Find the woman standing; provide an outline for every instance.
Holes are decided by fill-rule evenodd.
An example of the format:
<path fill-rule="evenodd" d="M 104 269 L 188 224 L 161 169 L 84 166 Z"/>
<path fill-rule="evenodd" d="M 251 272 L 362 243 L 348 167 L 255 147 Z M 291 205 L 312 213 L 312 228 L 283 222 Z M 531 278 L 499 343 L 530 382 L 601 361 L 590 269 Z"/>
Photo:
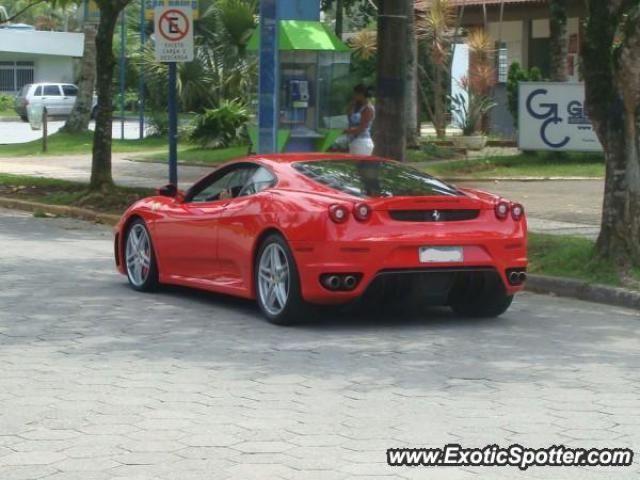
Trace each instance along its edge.
<path fill-rule="evenodd" d="M 343 132 L 348 135 L 349 145 L 349 152 L 356 155 L 371 155 L 374 149 L 374 144 L 371 134 L 371 130 L 375 117 L 375 109 L 370 100 L 372 93 L 372 87 L 368 87 L 362 84 L 360 84 L 353 88 L 354 97 L 348 111 L 349 127 Z"/>

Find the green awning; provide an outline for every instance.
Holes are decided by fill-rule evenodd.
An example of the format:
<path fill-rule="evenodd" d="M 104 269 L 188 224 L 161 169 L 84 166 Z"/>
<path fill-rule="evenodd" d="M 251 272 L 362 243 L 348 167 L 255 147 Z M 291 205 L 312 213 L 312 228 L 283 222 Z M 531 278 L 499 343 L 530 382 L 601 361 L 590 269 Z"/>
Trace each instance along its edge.
<path fill-rule="evenodd" d="M 313 21 L 287 20 L 281 20 L 279 23 L 279 51 L 286 51 L 298 50 L 321 51 L 350 52 L 349 47 L 337 37 L 331 29 L 321 22 Z M 254 51 L 259 50 L 260 44 L 260 33 L 258 27 L 253 34 L 248 44 L 248 49 Z"/>

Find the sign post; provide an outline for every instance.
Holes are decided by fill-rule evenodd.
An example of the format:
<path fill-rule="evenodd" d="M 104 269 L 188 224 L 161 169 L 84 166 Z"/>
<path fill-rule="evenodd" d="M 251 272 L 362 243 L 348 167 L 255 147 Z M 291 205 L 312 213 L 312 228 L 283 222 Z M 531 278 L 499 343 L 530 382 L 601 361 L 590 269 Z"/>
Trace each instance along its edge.
<path fill-rule="evenodd" d="M 168 63 L 169 73 L 169 88 L 168 103 L 169 125 L 169 183 L 178 186 L 177 155 L 178 129 L 177 100 L 177 62 L 188 62 L 193 60 L 194 56 L 193 25 L 193 13 L 191 7 L 175 6 L 177 7 L 159 7 L 155 9 L 154 29 L 156 33 L 156 61 Z"/>

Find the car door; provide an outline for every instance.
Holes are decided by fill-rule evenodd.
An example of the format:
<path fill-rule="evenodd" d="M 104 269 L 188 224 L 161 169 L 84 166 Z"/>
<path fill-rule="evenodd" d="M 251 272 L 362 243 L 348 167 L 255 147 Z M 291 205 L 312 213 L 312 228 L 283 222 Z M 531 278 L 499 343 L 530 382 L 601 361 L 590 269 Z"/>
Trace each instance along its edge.
<path fill-rule="evenodd" d="M 62 114 L 63 110 L 63 99 L 61 90 L 59 85 L 55 84 L 48 84 L 43 86 L 42 98 L 43 106 L 47 111 L 48 114 L 54 116 Z"/>
<path fill-rule="evenodd" d="M 176 202 L 163 210 L 161 218 L 155 224 L 155 235 L 158 246 L 158 253 L 161 274 L 167 274 L 177 280 L 186 281 L 190 283 L 201 283 L 206 286 L 217 282 L 220 272 L 218 261 L 218 233 L 219 221 L 226 207 L 232 199 L 233 195 L 237 195 L 244 184 L 250 171 L 256 168 L 253 164 L 238 163 L 217 171 L 194 186 L 187 194 L 183 202 Z"/>
<path fill-rule="evenodd" d="M 63 112 L 60 112 L 64 115 L 69 115 L 74 107 L 77 98 L 78 92 L 78 88 L 73 85 L 68 84 L 61 86 L 63 94 L 62 103 Z"/>
<path fill-rule="evenodd" d="M 226 207 L 222 217 L 219 221 L 218 236 L 218 266 L 221 278 L 224 278 L 227 285 L 244 290 L 249 289 L 252 281 L 252 251 L 256 237 L 262 230 L 264 226 L 264 214 L 267 210 L 272 200 L 267 190 L 277 183 L 275 175 L 265 167 L 260 166 L 252 174 L 236 198 L 230 201 Z"/>

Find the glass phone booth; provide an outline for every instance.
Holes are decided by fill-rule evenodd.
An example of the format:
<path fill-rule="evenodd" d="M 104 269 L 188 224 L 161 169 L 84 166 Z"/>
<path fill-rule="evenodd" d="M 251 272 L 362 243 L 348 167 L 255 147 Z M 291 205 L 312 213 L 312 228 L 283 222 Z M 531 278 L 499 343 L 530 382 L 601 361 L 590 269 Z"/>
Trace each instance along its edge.
<path fill-rule="evenodd" d="M 326 151 L 340 135 L 347 126 L 346 112 L 349 88 L 350 50 L 329 28 L 320 22 L 293 20 L 279 20 L 278 25 L 279 54 L 278 77 L 279 93 L 277 97 L 279 117 L 277 138 L 279 151 L 288 152 Z M 249 44 L 249 50 L 259 50 L 259 33 L 255 32 Z M 250 128 L 251 140 L 255 146 L 257 140 L 257 124 Z"/>

